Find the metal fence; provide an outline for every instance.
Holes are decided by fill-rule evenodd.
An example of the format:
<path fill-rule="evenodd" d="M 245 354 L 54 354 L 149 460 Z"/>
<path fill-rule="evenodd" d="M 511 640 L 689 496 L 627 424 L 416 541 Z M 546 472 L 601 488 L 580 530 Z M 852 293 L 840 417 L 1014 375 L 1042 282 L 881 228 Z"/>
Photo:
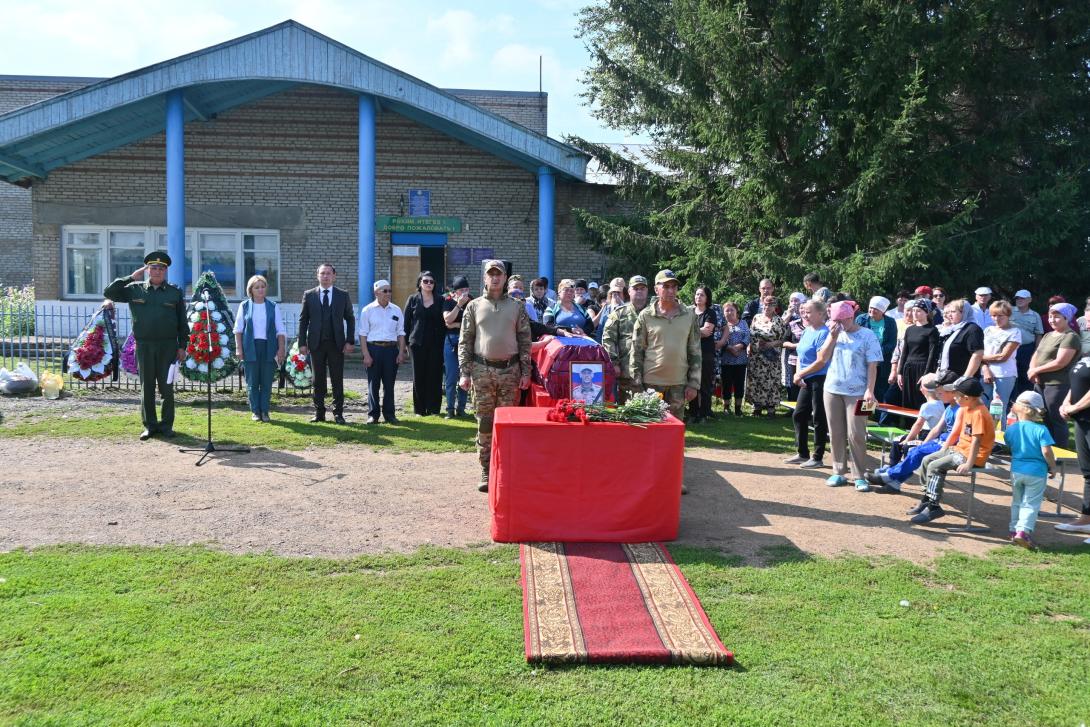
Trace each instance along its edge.
<path fill-rule="evenodd" d="M 25 362 L 39 379 L 44 372 L 61 374 L 63 360 L 68 354 L 73 342 L 99 308 L 98 304 L 83 305 L 40 303 L 31 308 L 0 298 L 0 366 L 12 369 L 20 362 Z M 140 390 L 138 378 L 121 372 L 118 381 L 106 380 L 89 383 L 63 373 L 66 388 L 118 390 Z M 119 346 L 123 345 L 131 329 L 131 321 L 127 307 L 119 305 L 115 307 L 115 320 Z M 246 389 L 241 372 L 215 383 L 218 389 Z M 176 391 L 200 390 L 206 385 L 178 376 L 175 383 Z M 297 315 L 290 313 L 284 317 L 287 331 L 297 330 Z M 304 392 L 296 389 L 281 376 L 278 382 L 279 388 Z"/>

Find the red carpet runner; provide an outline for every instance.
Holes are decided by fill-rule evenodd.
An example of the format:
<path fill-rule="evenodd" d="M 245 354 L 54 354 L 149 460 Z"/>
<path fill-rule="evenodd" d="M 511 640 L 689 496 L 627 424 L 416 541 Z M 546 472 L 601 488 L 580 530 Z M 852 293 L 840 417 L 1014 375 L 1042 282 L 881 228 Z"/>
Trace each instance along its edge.
<path fill-rule="evenodd" d="M 656 543 L 627 544 L 607 543 L 533 543 L 521 545 L 526 660 L 556 663 L 654 663 L 730 665 L 734 658 L 718 638 L 701 605 L 663 545 Z"/>

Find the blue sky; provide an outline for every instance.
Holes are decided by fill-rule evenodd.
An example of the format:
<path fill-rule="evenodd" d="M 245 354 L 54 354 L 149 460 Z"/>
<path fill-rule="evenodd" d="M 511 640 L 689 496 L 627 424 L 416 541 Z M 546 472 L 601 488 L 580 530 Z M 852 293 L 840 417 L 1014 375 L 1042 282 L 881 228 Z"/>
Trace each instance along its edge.
<path fill-rule="evenodd" d="M 628 140 L 624 132 L 607 129 L 592 117 L 580 96 L 582 72 L 589 60 L 581 40 L 574 38 L 578 10 L 590 0 L 445 0 L 266 0 L 262 2 L 214 2 L 207 0 L 0 0 L 0 15 L 9 31 L 0 52 L 0 74 L 94 76 L 113 76 L 240 36 L 291 18 L 379 60 L 441 87 L 537 91 L 539 55 L 543 60 L 544 89 L 549 93 L 549 135 L 577 134 L 594 141 L 617 142 Z"/>

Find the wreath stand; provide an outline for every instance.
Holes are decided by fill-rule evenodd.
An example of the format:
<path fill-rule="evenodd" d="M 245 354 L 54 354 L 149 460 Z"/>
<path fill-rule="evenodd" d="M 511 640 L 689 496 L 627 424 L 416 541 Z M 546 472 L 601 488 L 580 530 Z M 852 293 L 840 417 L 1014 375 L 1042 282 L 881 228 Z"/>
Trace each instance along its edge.
<path fill-rule="evenodd" d="M 224 453 L 228 454 L 247 453 L 251 451 L 249 447 L 231 447 L 217 446 L 213 440 L 212 429 L 212 379 L 210 375 L 206 383 L 207 399 L 207 441 L 203 447 L 189 448 L 180 448 L 179 452 L 188 453 L 202 452 L 201 456 L 194 465 L 200 467 L 213 453 Z M 213 344 L 212 337 L 212 329 L 211 325 L 207 331 L 210 351 Z M 206 303 L 211 297 L 206 289 L 201 296 Z"/>

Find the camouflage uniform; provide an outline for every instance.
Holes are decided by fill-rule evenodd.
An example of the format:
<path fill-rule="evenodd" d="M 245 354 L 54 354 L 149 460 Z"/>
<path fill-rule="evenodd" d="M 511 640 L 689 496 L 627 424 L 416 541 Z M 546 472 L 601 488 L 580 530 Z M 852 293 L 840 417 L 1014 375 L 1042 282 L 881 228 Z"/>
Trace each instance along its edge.
<path fill-rule="evenodd" d="M 476 445 L 482 470 L 482 483 L 487 482 L 490 462 L 494 411 L 499 406 L 518 406 L 520 391 L 520 379 L 531 372 L 530 351 L 531 338 L 529 320 L 524 303 L 504 295 L 496 301 L 484 296 L 472 300 L 466 307 L 463 315 L 458 352 L 460 371 L 470 376 L 478 428 Z M 517 343 L 517 361 L 488 361 L 476 353 L 477 329 L 479 320 L 491 311 L 501 311 L 506 307 L 516 307 L 518 312 L 511 311 L 516 322 L 510 333 Z"/>
<path fill-rule="evenodd" d="M 634 394 L 642 390 L 634 383 L 632 368 L 632 335 L 636 319 L 642 309 L 638 310 L 629 301 L 613 309 L 604 327 L 602 338 L 602 345 L 606 350 L 616 371 L 619 403 L 624 403 Z"/>
<path fill-rule="evenodd" d="M 680 304 L 677 316 L 670 319 L 660 313 L 656 302 L 652 301 L 637 316 L 632 335 L 632 371 L 634 384 L 645 386 L 661 393 L 668 404 L 673 415 L 681 421 L 684 417 L 686 387 L 699 390 L 702 358 L 699 333 L 694 312 Z M 660 379 L 659 370 L 646 366 L 648 357 L 660 364 L 659 368 L 668 364 L 677 372 L 681 382 Z M 669 359 L 680 357 L 675 362 Z"/>

